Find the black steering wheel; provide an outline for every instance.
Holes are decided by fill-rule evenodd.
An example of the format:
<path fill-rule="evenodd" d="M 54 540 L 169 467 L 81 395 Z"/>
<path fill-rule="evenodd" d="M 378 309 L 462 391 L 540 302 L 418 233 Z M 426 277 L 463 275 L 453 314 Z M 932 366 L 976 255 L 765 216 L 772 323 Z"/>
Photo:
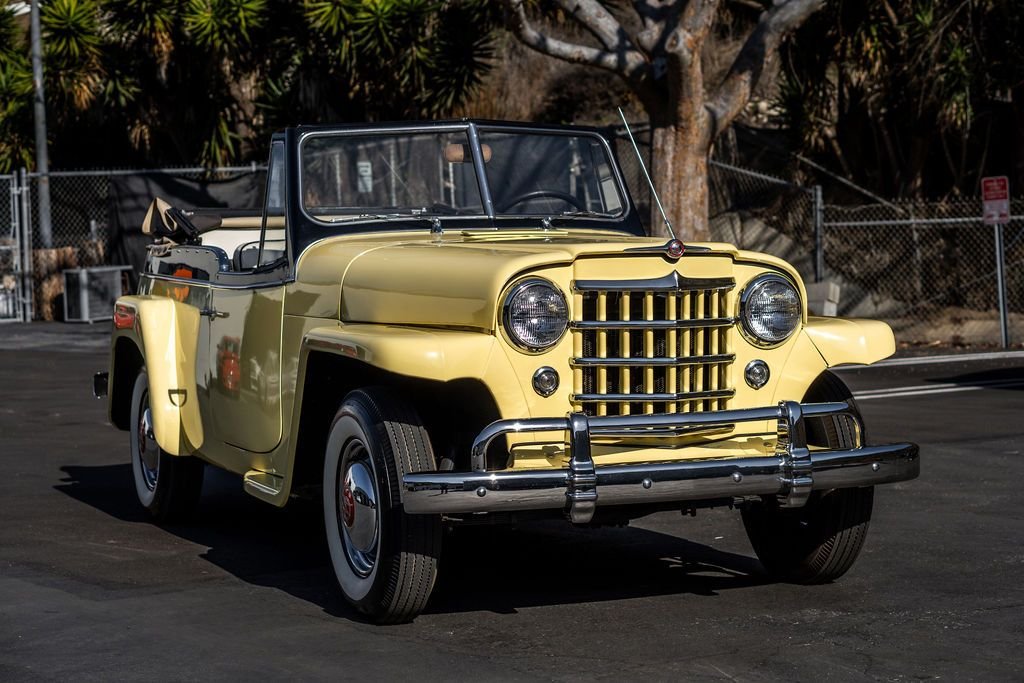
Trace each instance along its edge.
<path fill-rule="evenodd" d="M 539 189 L 522 194 L 505 203 L 500 206 L 495 207 L 499 212 L 503 213 L 512 207 L 523 202 L 544 197 L 548 197 L 561 200 L 571 205 L 581 211 L 586 211 L 585 207 L 581 205 L 578 199 L 572 195 L 562 192 L 553 190 Z"/>

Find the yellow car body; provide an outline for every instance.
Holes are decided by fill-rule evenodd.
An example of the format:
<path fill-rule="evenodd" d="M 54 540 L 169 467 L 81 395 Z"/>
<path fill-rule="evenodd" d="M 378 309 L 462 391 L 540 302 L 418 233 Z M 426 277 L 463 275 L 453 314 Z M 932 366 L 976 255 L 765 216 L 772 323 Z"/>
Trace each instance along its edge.
<path fill-rule="evenodd" d="M 571 333 L 543 354 L 523 354 L 499 332 L 500 294 L 516 279 L 538 274 L 570 292 L 572 280 L 591 277 L 646 278 L 677 272 L 686 278 L 732 277 L 740 284 L 727 296 L 727 308 L 736 309 L 741 284 L 765 272 L 778 272 L 801 284 L 798 274 L 782 260 L 722 244 L 689 244 L 706 249 L 671 265 L 658 255 L 627 256 L 626 249 L 663 246 L 664 240 L 575 231 L 555 237 L 542 234 L 450 233 L 437 238 L 421 231 L 338 237 L 309 249 L 299 261 L 294 282 L 241 294 L 208 284 L 146 276 L 137 295 L 121 297 L 118 306 L 135 310 L 135 324 L 114 331 L 110 375 L 114 387 L 124 369 L 127 341 L 141 354 L 153 386 L 155 436 L 161 448 L 174 455 L 194 455 L 245 477 L 246 491 L 277 505 L 284 505 L 290 494 L 303 406 L 303 392 L 310 355 L 327 354 L 403 377 L 447 383 L 459 380 L 477 381 L 492 395 L 500 419 L 565 415 L 579 406 L 571 403 L 575 335 Z M 896 349 L 891 329 L 879 321 L 808 317 L 790 339 L 774 349 L 760 349 L 730 329 L 725 353 L 735 353 L 727 384 L 736 391 L 728 407 L 740 409 L 801 400 L 815 378 L 832 366 L 872 363 L 890 356 Z M 773 426 L 758 424 L 725 437 L 682 439 L 675 447 L 607 444 L 594 458 L 600 465 L 773 453 Z M 214 394 L 215 373 L 208 351 L 210 334 L 243 338 L 245 358 L 281 376 L 274 392 L 257 398 L 244 391 L 236 406 Z M 546 435 L 509 436 L 512 468 L 562 467 L 567 457 L 565 447 L 552 448 Z M 533 374 L 540 367 L 552 366 L 563 379 L 562 390 L 543 398 L 530 387 Z M 737 373 L 754 358 L 765 360 L 772 372 L 768 384 L 755 391 Z M 110 403 L 112 421 L 122 425 L 125 408 L 117 405 L 127 397 L 115 394 Z M 226 318 L 211 319 L 200 312 L 213 299 Z"/>
<path fill-rule="evenodd" d="M 401 512 L 456 521 L 491 513 L 548 511 L 587 524 L 601 511 L 628 518 L 668 505 L 678 508 L 754 498 L 800 509 L 815 492 L 871 486 L 917 476 L 917 448 L 911 444 L 869 447 L 848 394 L 808 403 L 809 392 L 831 367 L 878 362 L 895 352 L 893 332 L 882 322 L 808 316 L 800 274 L 781 259 L 719 243 L 683 243 L 644 236 L 606 141 L 595 131 L 455 122 L 419 127 L 413 124 L 375 129 L 294 129 L 274 139 L 265 210 L 245 216 L 206 216 L 154 202 L 143 229 L 160 240 L 150 251 L 137 293 L 117 300 L 107 382 L 111 422 L 133 433 L 152 494 L 158 473 L 180 459 L 198 459 L 240 475 L 246 492 L 277 506 L 322 485 L 330 538 L 333 504 L 344 506 L 345 534 L 359 534 L 357 521 L 381 532 L 378 487 L 397 486 Z M 419 468 L 359 489 L 346 473 L 344 498 L 329 470 L 337 457 L 336 427 L 352 392 L 383 389 L 421 422 L 428 441 Z M 539 283 L 565 306 L 557 336 L 540 346 L 524 343 L 510 327 L 509 307 L 527 283 Z M 750 332 L 746 296 L 767 276 L 799 301 L 783 339 L 769 343 Z M 438 203 L 391 214 L 346 206 L 362 201 L 368 207 L 422 191 L 431 172 Z M 362 606 L 360 582 L 346 567 L 375 566 L 366 548 L 334 562 L 347 597 Z M 809 443 L 807 421 L 851 419 L 851 435 L 840 443 Z M 518 135 L 525 149 L 538 148 L 532 173 L 516 175 Z M 418 145 L 429 152 L 421 158 L 395 156 Z M 394 181 L 401 164 L 418 171 Z M 554 308 L 523 321 L 536 326 Z M 561 180 L 537 180 L 553 168 Z M 515 179 L 526 191 L 506 188 Z"/>

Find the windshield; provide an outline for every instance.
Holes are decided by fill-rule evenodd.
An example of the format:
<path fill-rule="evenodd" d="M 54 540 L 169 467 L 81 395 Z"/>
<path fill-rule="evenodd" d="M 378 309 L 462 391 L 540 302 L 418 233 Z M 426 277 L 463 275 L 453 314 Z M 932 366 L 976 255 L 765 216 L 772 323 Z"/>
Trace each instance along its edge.
<path fill-rule="evenodd" d="M 302 143 L 301 193 L 306 212 L 321 220 L 342 220 L 367 214 L 403 213 L 418 215 L 480 215 L 483 208 L 466 132 L 437 133 L 401 132 L 366 135 L 320 135 L 307 138 Z"/>
<path fill-rule="evenodd" d="M 480 138 L 486 156 L 489 151 L 491 156 L 485 167 L 495 211 L 498 215 L 554 215 L 575 212 L 604 214 L 610 217 L 620 215 L 624 205 L 605 145 L 597 136 L 495 131 L 482 131 Z"/>
<path fill-rule="evenodd" d="M 480 188 L 486 182 L 496 217 L 581 215 L 602 218 L 621 217 L 626 204 L 606 146 L 597 135 L 491 129 L 480 130 L 480 147 L 486 178 L 477 177 L 468 131 L 464 129 L 454 131 L 376 131 L 372 133 L 342 133 L 310 134 L 301 143 L 300 191 L 305 212 L 319 221 L 332 223 L 396 216 L 487 216 Z"/>

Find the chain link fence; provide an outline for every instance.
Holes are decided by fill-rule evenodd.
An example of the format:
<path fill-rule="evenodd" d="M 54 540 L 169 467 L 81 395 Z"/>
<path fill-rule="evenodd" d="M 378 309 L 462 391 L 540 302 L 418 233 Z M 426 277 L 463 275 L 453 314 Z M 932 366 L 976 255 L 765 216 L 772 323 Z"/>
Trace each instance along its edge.
<path fill-rule="evenodd" d="M 207 169 L 199 167 L 143 170 L 119 170 L 52 172 L 48 174 L 51 207 L 49 236 L 40 221 L 37 197 L 42 179 L 38 173 L 24 174 L 23 192 L 27 192 L 25 229 L 26 243 L 31 243 L 30 273 L 34 319 L 59 320 L 62 313 L 63 271 L 123 262 L 123 255 L 116 252 L 117 230 L 123 230 L 124 204 L 147 202 L 153 197 L 144 189 L 184 181 L 207 184 L 228 182 L 243 177 L 252 177 L 254 187 L 262 188 L 266 168 L 255 165 Z M 202 198 L 209 202 L 207 194 L 192 190 L 196 204 L 202 205 Z M 139 231 L 140 220 L 138 225 L 127 226 L 129 230 Z"/>
<path fill-rule="evenodd" d="M 840 315 L 885 319 L 893 328 L 899 341 L 909 344 L 936 344 L 996 346 L 1001 342 L 995 227 L 983 223 L 981 200 L 960 199 L 946 202 L 897 202 L 852 207 L 826 206 L 822 225 L 825 276 L 841 285 Z M 1024 336 L 1024 201 L 1014 200 L 1011 207 L 1012 220 L 1003 227 L 1007 315 L 1010 341 L 1019 345 Z"/>
<path fill-rule="evenodd" d="M 894 202 L 856 206 L 824 206 L 819 188 L 803 187 L 766 173 L 712 160 L 709 166 L 709 204 L 711 239 L 781 257 L 794 265 L 806 282 L 824 279 L 840 286 L 839 315 L 883 319 L 891 325 L 901 343 L 996 346 L 1000 340 L 994 228 L 981 222 L 981 203 L 977 199 L 940 202 Z M 35 302 L 34 318 L 51 319 L 59 316 L 56 300 L 63 288 L 61 273 L 64 269 L 121 262 L 109 249 L 123 200 L 116 189 L 133 180 L 162 177 L 194 181 L 219 181 L 248 176 L 262 186 L 265 170 L 260 166 L 207 169 L 198 168 L 124 171 L 51 172 L 52 235 L 48 243 L 40 236 L 36 195 L 40 178 L 36 175 L 0 176 L 0 190 L 7 188 L 10 202 L 0 202 L 0 320 L 31 318 L 31 313 L 23 314 L 19 301 Z M 1020 344 L 1024 336 L 1024 201 L 1012 201 L 1013 220 L 1004 228 L 1007 302 L 1010 341 Z M 621 128 L 611 131 L 623 174 L 642 216 L 651 216 L 651 193 L 625 131 Z M 650 162 L 649 130 L 633 130 L 642 154 Z"/>

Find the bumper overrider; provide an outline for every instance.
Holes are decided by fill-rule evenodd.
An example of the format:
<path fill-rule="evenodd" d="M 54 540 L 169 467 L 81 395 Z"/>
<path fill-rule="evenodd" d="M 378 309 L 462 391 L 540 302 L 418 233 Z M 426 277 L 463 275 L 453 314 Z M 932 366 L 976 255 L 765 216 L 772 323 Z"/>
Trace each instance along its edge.
<path fill-rule="evenodd" d="M 470 472 L 437 471 L 406 474 L 403 479 L 405 512 L 413 514 L 462 514 L 553 509 L 562 508 L 573 523 L 587 523 L 592 519 L 597 506 L 706 500 L 750 496 L 778 496 L 781 505 L 792 507 L 804 506 L 811 491 L 876 485 L 913 479 L 919 475 L 919 447 L 911 443 L 859 447 L 845 450 L 810 450 L 807 445 L 806 419 L 845 415 L 855 420 L 861 435 L 864 431 L 847 402 L 807 404 L 784 400 L 778 406 L 700 413 L 589 417 L 579 412 L 564 417 L 496 421 L 485 428 L 473 442 Z M 706 459 L 595 467 L 591 454 L 591 437 L 657 436 L 738 423 L 775 420 L 778 426 L 776 454 L 769 456 Z M 570 467 L 561 469 L 486 471 L 486 449 L 495 438 L 511 433 L 566 431 Z"/>

